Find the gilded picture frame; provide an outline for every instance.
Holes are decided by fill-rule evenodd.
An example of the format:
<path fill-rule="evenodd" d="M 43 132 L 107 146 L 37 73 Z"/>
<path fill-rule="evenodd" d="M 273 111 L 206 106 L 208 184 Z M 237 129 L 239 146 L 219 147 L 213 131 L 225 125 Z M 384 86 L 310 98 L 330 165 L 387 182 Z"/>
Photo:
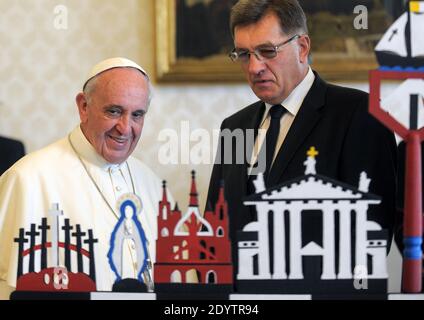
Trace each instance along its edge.
<path fill-rule="evenodd" d="M 311 63 L 314 70 L 318 71 L 323 78 L 329 81 L 368 81 L 368 71 L 378 67 L 373 50 L 380 37 L 392 22 L 398 12 L 389 12 L 389 6 L 397 0 L 369 0 L 369 12 L 367 12 L 367 29 L 359 29 L 355 30 L 354 21 L 360 12 L 355 13 L 355 0 L 346 1 L 335 0 L 338 4 L 343 3 L 345 7 L 332 7 L 330 11 L 320 9 L 320 0 L 299 0 L 308 17 L 309 34 L 312 40 Z M 240 65 L 231 61 L 228 57 L 229 47 L 224 51 L 200 57 L 189 57 L 179 56 L 177 49 L 177 39 L 182 30 L 177 30 L 177 1 L 184 4 L 193 2 L 197 4 L 203 1 L 175 0 L 155 0 L 156 18 L 156 76 L 158 82 L 168 82 L 172 83 L 185 82 L 213 82 L 217 83 L 226 82 L 245 82 L 245 78 L 241 71 Z M 205 6 L 210 4 L 219 0 L 204 0 Z M 228 25 L 225 20 L 220 27 L 229 29 Z M 201 15 L 195 15 L 193 19 L 202 19 Z M 201 42 L 192 44 L 202 48 Z M 367 0 L 356 1 L 363 4 Z M 332 31 L 334 35 L 330 38 Z"/>
<path fill-rule="evenodd" d="M 228 56 L 223 54 L 200 59 L 194 58 L 177 58 L 176 45 L 177 32 L 176 27 L 177 20 L 176 13 L 176 0 L 155 0 L 156 20 L 156 74 L 158 82 L 242 82 L 244 78 L 239 65 L 232 63 Z"/>

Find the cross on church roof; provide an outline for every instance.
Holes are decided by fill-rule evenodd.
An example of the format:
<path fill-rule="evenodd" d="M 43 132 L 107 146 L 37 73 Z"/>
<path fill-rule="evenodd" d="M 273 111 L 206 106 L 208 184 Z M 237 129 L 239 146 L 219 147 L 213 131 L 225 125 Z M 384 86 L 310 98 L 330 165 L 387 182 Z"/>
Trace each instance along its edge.
<path fill-rule="evenodd" d="M 305 175 L 311 174 L 315 175 L 316 173 L 316 161 L 315 157 L 320 153 L 315 149 L 316 148 L 312 146 L 307 153 L 307 160 L 304 162 L 305 168 L 306 166 Z"/>
<path fill-rule="evenodd" d="M 314 158 L 319 155 L 319 153 L 313 145 L 308 151 L 307 154 L 308 156 Z"/>

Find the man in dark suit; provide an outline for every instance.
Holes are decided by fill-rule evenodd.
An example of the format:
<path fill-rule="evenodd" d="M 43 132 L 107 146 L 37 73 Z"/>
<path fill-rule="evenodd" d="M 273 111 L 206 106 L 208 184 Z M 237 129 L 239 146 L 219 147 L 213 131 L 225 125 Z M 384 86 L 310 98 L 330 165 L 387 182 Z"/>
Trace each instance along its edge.
<path fill-rule="evenodd" d="M 368 94 L 357 90 L 331 85 L 322 80 L 317 73 L 312 71 L 308 63 L 310 45 L 305 16 L 302 9 L 296 0 L 251 0 L 238 2 L 231 11 L 231 26 L 235 47 L 229 57 L 240 63 L 252 90 L 260 100 L 224 120 L 221 127 L 221 140 L 209 187 L 208 204 L 215 205 L 220 187 L 223 180 L 230 219 L 230 234 L 233 244 L 233 261 L 236 262 L 236 233 L 248 223 L 256 220 L 256 212 L 243 205 L 243 199 L 254 192 L 249 166 L 251 152 L 255 154 L 249 142 L 244 147 L 248 148 L 244 163 L 234 163 L 243 150 L 233 138 L 229 148 L 223 141 L 224 132 L 244 132 L 245 142 L 249 129 L 256 133 L 255 143 L 260 164 L 262 145 L 266 145 L 265 186 L 269 188 L 305 174 L 304 162 L 308 151 L 313 145 L 319 152 L 316 167 L 317 173 L 358 187 L 360 172 L 365 171 L 370 179 L 369 192 L 382 197 L 380 206 L 371 206 L 367 218 L 373 220 L 389 231 L 389 243 L 392 236 L 395 213 L 396 173 L 396 146 L 394 135 L 368 114 Z M 317 225 L 307 225 L 303 232 L 304 237 L 317 232 Z M 266 131 L 266 143 L 261 144 L 257 129 Z M 271 139 L 276 140 L 270 160 L 268 152 Z M 277 137 L 272 138 L 272 131 L 277 132 Z"/>
<path fill-rule="evenodd" d="M 0 175 L 1 175 L 18 160 L 24 156 L 25 152 L 24 145 L 19 141 L 7 138 L 0 137 Z"/>

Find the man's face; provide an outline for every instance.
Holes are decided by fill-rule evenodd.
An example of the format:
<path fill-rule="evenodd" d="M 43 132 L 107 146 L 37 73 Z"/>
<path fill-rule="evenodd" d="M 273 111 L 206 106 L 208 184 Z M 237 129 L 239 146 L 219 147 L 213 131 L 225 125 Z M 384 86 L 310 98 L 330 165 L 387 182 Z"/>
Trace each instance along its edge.
<path fill-rule="evenodd" d="M 275 58 L 259 61 L 253 53 L 247 62 L 241 64 L 249 84 L 256 96 L 263 101 L 270 104 L 278 104 L 282 102 L 303 79 L 306 75 L 308 70 L 308 57 L 310 45 L 310 41 L 307 35 L 303 35 L 299 38 L 294 40 L 280 48 Z M 269 13 L 262 18 L 256 23 L 244 26 L 235 26 L 234 38 L 235 48 L 252 51 L 256 48 L 261 47 L 271 47 L 279 45 L 295 34 L 285 35 L 281 29 L 278 17 L 274 13 Z"/>
<path fill-rule="evenodd" d="M 143 76 L 141 72 L 133 68 L 116 68 L 105 71 L 97 77 L 95 86 L 89 97 L 80 92 L 76 98 L 81 121 L 81 128 L 85 136 L 95 149 L 97 153 L 110 163 L 118 164 L 123 162 L 131 155 L 137 144 L 141 134 L 144 122 L 144 116 L 148 108 L 149 89 L 147 79 Z"/>

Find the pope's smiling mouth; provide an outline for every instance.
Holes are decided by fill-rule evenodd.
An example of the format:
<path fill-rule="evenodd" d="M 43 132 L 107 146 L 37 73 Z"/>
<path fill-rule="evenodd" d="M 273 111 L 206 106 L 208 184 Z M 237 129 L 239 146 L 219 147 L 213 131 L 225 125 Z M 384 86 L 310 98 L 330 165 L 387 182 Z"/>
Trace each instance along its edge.
<path fill-rule="evenodd" d="M 125 137 L 118 137 L 110 135 L 108 135 L 108 137 L 117 143 L 122 144 L 124 144 L 129 141 L 129 138 Z"/>

